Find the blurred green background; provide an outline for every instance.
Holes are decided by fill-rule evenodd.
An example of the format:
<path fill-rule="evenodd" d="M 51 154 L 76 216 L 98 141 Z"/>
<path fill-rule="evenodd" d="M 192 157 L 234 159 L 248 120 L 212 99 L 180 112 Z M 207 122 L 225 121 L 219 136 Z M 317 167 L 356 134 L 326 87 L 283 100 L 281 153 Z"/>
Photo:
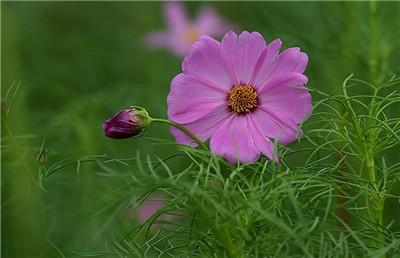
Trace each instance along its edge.
<path fill-rule="evenodd" d="M 15 136 L 24 136 L 16 139 L 18 146 L 32 172 L 39 168 L 34 159 L 32 147 L 39 147 L 44 138 L 51 147 L 48 164 L 52 164 L 65 158 L 104 154 L 120 158 L 133 158 L 139 149 L 142 155 L 165 156 L 171 153 L 171 147 L 154 145 L 144 138 L 117 141 L 103 137 L 101 124 L 118 111 L 131 105 L 145 106 L 152 117 L 166 118 L 166 100 L 171 79 L 180 72 L 182 59 L 163 49 L 149 49 L 144 40 L 146 33 L 165 28 L 161 2 L 1 2 L 1 73 L 2 97 L 12 84 L 21 82 L 21 87 L 7 122 Z M 185 2 L 192 18 L 203 5 L 212 6 L 227 20 L 236 26 L 235 30 L 239 34 L 242 30 L 259 31 L 268 42 L 279 37 L 283 42 L 283 48 L 298 46 L 309 55 L 310 63 L 305 73 L 309 78 L 309 85 L 328 92 L 338 89 L 349 74 L 354 73 L 355 77 L 377 84 L 387 81 L 392 75 L 400 73 L 400 2 Z M 104 241 L 129 230 L 135 223 L 131 216 L 122 212 L 117 219 L 110 219 L 116 208 L 101 210 L 118 199 L 111 194 L 118 183 L 96 175 L 96 167 L 89 164 L 83 165 L 78 175 L 74 166 L 68 167 L 45 179 L 44 188 L 49 192 L 42 192 L 41 197 L 32 189 L 24 175 L 6 138 L 2 145 L 2 256 L 7 257 L 43 257 L 48 249 L 51 256 L 60 256 L 58 249 L 74 257 L 73 251 L 105 251 Z M 174 140 L 166 126 L 154 125 L 146 136 Z M 45 224 L 42 218 L 41 204 L 45 212 Z M 43 205 L 38 202 L 43 197 Z"/>

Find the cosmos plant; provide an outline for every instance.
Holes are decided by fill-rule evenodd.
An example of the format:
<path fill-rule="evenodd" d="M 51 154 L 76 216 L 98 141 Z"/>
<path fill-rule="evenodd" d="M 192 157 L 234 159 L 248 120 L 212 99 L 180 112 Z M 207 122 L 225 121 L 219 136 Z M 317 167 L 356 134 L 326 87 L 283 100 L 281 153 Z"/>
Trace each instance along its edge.
<path fill-rule="evenodd" d="M 290 48 L 279 54 L 282 42 L 277 38 L 267 46 L 262 36 L 257 32 L 250 33 L 246 31 L 241 33 L 239 37 L 232 31 L 226 34 L 220 43 L 208 36 L 203 36 L 192 46 L 191 51 L 184 59 L 182 65 L 183 72 L 175 77 L 171 84 L 171 91 L 167 99 L 169 119 L 182 125 L 191 131 L 202 141 L 210 139 L 210 148 L 213 153 L 225 157 L 232 165 L 239 160 L 243 163 L 255 162 L 261 153 L 277 162 L 279 157 L 273 155 L 274 151 L 273 139 L 277 139 L 279 143 L 286 144 L 294 141 L 302 134 L 297 125 L 307 118 L 311 111 L 311 96 L 304 86 L 308 79 L 303 74 L 308 62 L 308 56 L 297 48 Z M 178 143 L 190 144 L 192 140 L 186 135 L 172 127 L 171 131 Z"/>
<path fill-rule="evenodd" d="M 105 134 L 95 144 L 112 144 L 123 157 L 112 157 L 106 154 L 67 158 L 54 163 L 53 149 L 43 141 L 28 164 L 28 156 L 18 146 L 22 138 L 14 136 L 9 126 L 10 111 L 20 84 L 13 83 L 1 100 L 2 147 L 2 155 L 10 160 L 4 167 L 4 176 L 13 165 L 17 165 L 1 187 L 17 189 L 1 204 L 8 209 L 11 200 L 17 204 L 8 216 L 21 215 L 16 222 L 21 223 L 21 230 L 2 222 L 17 241 L 11 242 L 5 237 L 2 242 L 8 249 L 23 257 L 17 246 L 28 246 L 35 236 L 40 244 L 35 257 L 70 257 L 85 256 L 124 257 L 322 257 L 389 257 L 400 257 L 399 189 L 400 183 L 400 92 L 400 77 L 396 75 L 384 80 L 390 70 L 389 55 L 398 53 L 398 45 L 389 45 L 389 39 L 375 22 L 384 17 L 373 0 L 369 6 L 372 15 L 367 28 L 354 25 L 353 20 L 334 12 L 337 29 L 324 41 L 294 32 L 290 37 L 298 36 L 301 48 L 288 45 L 287 35 L 282 34 L 286 48 L 280 39 L 267 40 L 258 32 L 235 32 L 227 30 L 228 24 L 212 9 L 202 9 L 193 20 L 189 19 L 183 4 L 179 2 L 168 2 L 163 6 L 167 25 L 166 30 L 148 34 L 147 43 L 153 47 L 163 47 L 182 57 L 182 70 L 171 75 L 169 92 L 165 100 L 167 108 L 165 118 L 153 118 L 142 106 L 119 107 L 110 119 L 107 113 L 98 124 L 97 133 L 101 133 L 100 125 Z M 94 207 L 93 221 L 81 220 L 87 225 L 74 232 L 77 242 L 88 236 L 95 240 L 95 251 L 84 241 L 82 250 L 71 250 L 68 243 L 60 248 L 56 232 L 52 233 L 54 224 L 46 225 L 46 216 L 50 214 L 50 222 L 62 222 L 63 216 L 52 218 L 57 206 L 44 206 L 41 200 L 56 199 L 51 195 L 56 187 L 64 186 L 64 177 L 59 181 L 45 179 L 68 167 L 78 173 L 85 170 L 89 188 L 69 183 L 76 190 L 77 200 L 86 199 L 81 193 L 90 193 L 97 204 L 90 207 L 79 201 L 77 206 L 85 212 Z M 76 109 L 58 119 L 73 126 L 76 131 L 83 129 L 81 121 L 90 121 L 85 98 L 82 120 L 74 121 Z M 366 69 L 370 83 L 351 75 L 340 78 L 336 72 L 343 71 L 357 63 Z M 157 127 L 157 123 L 168 124 L 171 140 L 159 139 L 160 131 L 153 131 L 157 138 L 144 137 Z M 145 141 L 163 147 L 157 155 L 138 148 Z M 333 92 L 326 92 L 325 85 L 315 85 L 317 75 L 312 72 L 322 73 Z M 119 100 L 110 100 L 108 90 L 100 100 L 102 111 L 104 101 L 111 101 L 113 106 Z M 346 68 L 328 74 L 327 70 L 338 63 Z M 364 39 L 368 44 L 352 45 L 351 39 Z M 341 36 L 347 40 L 337 45 L 330 41 Z M 311 46 L 330 53 L 315 61 L 321 53 Z M 370 32 L 369 36 L 356 37 L 364 29 Z M 30 198 L 19 203 L 19 193 Z M 334 53 L 340 61 L 328 60 Z M 71 208 L 65 203 L 59 202 L 66 210 Z M 34 163 L 37 173 L 31 171 Z M 35 250 L 36 244 L 26 250 Z M 84 131 L 81 136 L 93 133 Z M 136 94 L 130 87 L 129 93 Z"/>
<path fill-rule="evenodd" d="M 133 254 L 145 257 L 149 254 L 212 257 L 246 257 L 255 256 L 290 257 L 298 255 L 306 257 L 382 257 L 386 254 L 399 254 L 400 240 L 383 219 L 385 200 L 399 196 L 388 194 L 397 181 L 400 162 L 388 167 L 385 161 L 377 165 L 376 155 L 399 144 L 399 121 L 385 116 L 383 111 L 400 100 L 397 92 L 385 97 L 378 97 L 378 93 L 399 82 L 394 76 L 388 83 L 376 86 L 348 77 L 342 86 L 342 94 L 328 94 L 316 89 L 305 87 L 309 79 L 303 74 L 308 64 L 308 56 L 296 47 L 280 51 L 282 43 L 278 38 L 267 44 L 258 32 L 242 32 L 239 36 L 230 30 L 220 42 L 209 36 L 200 36 L 182 62 L 182 72 L 173 78 L 168 99 L 168 120 L 151 118 L 142 108 L 134 107 L 120 112 L 103 125 L 106 136 L 114 138 L 127 138 L 145 133 L 153 121 L 169 124 L 176 141 L 193 163 L 181 172 L 172 172 L 166 163 L 176 155 L 169 156 L 154 163 L 145 162 L 149 167 L 149 171 L 139 169 L 140 173 L 129 175 L 129 181 L 138 188 L 135 203 L 144 204 L 152 214 L 144 223 L 133 231 L 135 235 L 147 232 L 144 240 L 128 235 L 112 250 L 118 254 Z M 362 96 L 348 97 L 349 81 L 374 89 L 375 93 L 371 102 L 365 102 Z M 152 195 L 150 189 L 157 189 L 168 196 L 162 204 L 150 206 L 146 201 Z M 310 146 L 297 151 L 286 145 L 301 138 Z M 159 220 L 162 214 L 180 217 L 176 222 Z M 312 105 L 310 92 L 322 96 L 323 100 Z M 313 122 L 313 128 L 307 132 L 307 120 L 317 115 L 319 119 Z M 158 167 L 163 167 L 168 175 L 161 176 Z M 153 223 L 164 225 L 156 230 Z M 150 229 L 158 232 L 151 237 Z M 275 238 L 287 240 L 278 243 Z M 292 155 L 300 158 L 287 159 Z M 330 102 L 340 103 L 338 107 Z M 315 113 L 316 108 L 324 110 Z M 268 159 L 260 158 L 261 153 Z"/>
<path fill-rule="evenodd" d="M 210 149 L 212 153 L 224 157 L 229 163 L 234 164 L 238 162 L 248 163 L 257 161 L 261 153 L 278 163 L 279 158 L 274 148 L 274 139 L 283 145 L 294 141 L 303 134 L 297 125 L 310 116 L 312 107 L 311 102 L 311 96 L 304 85 L 309 80 L 303 74 L 308 62 L 308 56 L 297 48 L 291 48 L 279 53 L 282 43 L 278 38 L 268 45 L 258 32 L 250 33 L 246 31 L 237 36 L 234 32 L 230 31 L 224 37 L 221 43 L 208 36 L 201 36 L 197 42 L 191 47 L 191 51 L 184 59 L 182 65 L 183 72 L 175 77 L 171 83 L 171 90 L 167 98 L 169 123 L 175 126 L 171 128 L 171 133 L 175 136 L 176 142 L 193 146 L 210 138 Z M 128 138 L 143 130 L 135 111 L 123 110 L 111 119 L 106 121 L 103 126 L 106 136 L 114 138 Z M 153 121 L 147 115 L 146 121 Z M 148 127 L 146 122 L 144 128 Z"/>

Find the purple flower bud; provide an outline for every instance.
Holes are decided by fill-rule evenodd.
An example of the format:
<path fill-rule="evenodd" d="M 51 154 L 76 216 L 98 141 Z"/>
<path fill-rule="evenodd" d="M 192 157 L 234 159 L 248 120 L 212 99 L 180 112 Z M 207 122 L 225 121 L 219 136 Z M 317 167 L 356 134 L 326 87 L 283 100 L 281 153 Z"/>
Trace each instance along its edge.
<path fill-rule="evenodd" d="M 44 165 L 45 165 L 48 159 L 48 154 L 50 150 L 50 147 L 46 148 L 47 147 L 44 147 L 45 140 L 43 140 L 41 145 L 40 148 L 36 149 L 35 150 L 35 158 L 39 165 L 43 166 Z"/>
<path fill-rule="evenodd" d="M 47 156 L 43 154 L 41 155 L 38 157 L 37 156 L 37 161 L 39 164 L 40 165 L 44 165 L 47 161 Z"/>
<path fill-rule="evenodd" d="M 144 108 L 134 107 L 136 108 L 126 109 L 121 111 L 113 117 L 104 122 L 102 126 L 105 132 L 105 136 L 112 138 L 119 139 L 134 137 L 139 137 L 146 133 L 151 123 L 151 119 L 147 112 Z"/>

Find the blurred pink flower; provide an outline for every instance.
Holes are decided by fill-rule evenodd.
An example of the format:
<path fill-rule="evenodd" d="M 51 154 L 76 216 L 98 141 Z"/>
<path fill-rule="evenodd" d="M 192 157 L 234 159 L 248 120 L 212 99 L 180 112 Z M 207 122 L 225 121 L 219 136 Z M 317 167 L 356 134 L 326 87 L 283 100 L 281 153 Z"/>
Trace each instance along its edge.
<path fill-rule="evenodd" d="M 136 219 L 140 222 L 142 223 L 146 221 L 152 216 L 159 210 L 165 206 L 165 205 L 162 200 L 166 200 L 168 198 L 164 195 L 160 194 L 154 194 L 139 207 L 138 208 L 136 212 Z M 157 218 L 157 220 L 164 220 L 166 217 L 165 213 Z"/>
<path fill-rule="evenodd" d="M 184 126 L 194 134 L 202 141 L 210 139 L 210 149 L 214 154 L 225 157 L 227 161 L 233 164 L 239 161 L 243 163 L 255 162 L 261 153 L 273 160 L 274 145 L 270 138 L 278 138 L 279 143 L 286 144 L 295 141 L 298 128 L 298 124 L 309 117 L 312 109 L 311 96 L 304 85 L 309 80 L 303 73 L 308 63 L 308 56 L 297 47 L 287 49 L 279 54 L 282 42 L 277 38 L 268 45 L 258 32 L 249 33 L 245 31 L 238 36 L 230 30 L 223 38 L 221 43 L 208 36 L 201 36 L 197 42 L 192 45 L 190 53 L 184 58 L 182 65 L 183 72 L 177 75 L 171 82 L 171 90 L 167 99 L 169 119 Z M 190 137 L 175 128 L 171 128 L 171 132 L 178 143 L 196 145 Z M 278 162 L 278 156 L 275 154 L 275 161 Z"/>
<path fill-rule="evenodd" d="M 164 8 L 164 14 L 167 25 L 167 29 L 163 31 L 151 33 L 147 36 L 147 42 L 152 47 L 164 47 L 169 49 L 178 55 L 183 56 L 188 53 L 192 44 L 203 34 L 213 36 L 217 36 L 225 34 L 230 29 L 232 29 L 228 24 L 224 22 L 222 18 L 217 15 L 214 9 L 207 7 L 200 10 L 195 20 L 191 21 L 187 18 L 187 13 L 182 3 L 178 2 L 166 2 Z"/>

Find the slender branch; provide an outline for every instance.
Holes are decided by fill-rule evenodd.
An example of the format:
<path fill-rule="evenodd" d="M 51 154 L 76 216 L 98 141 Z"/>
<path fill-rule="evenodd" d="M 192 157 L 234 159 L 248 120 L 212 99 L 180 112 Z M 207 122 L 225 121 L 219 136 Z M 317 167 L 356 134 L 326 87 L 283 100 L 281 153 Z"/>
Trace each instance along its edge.
<path fill-rule="evenodd" d="M 29 168 L 26 164 L 21 155 L 19 151 L 11 131 L 4 121 L 1 122 L 2 126 L 6 131 L 10 140 L 12 146 L 16 155 L 18 160 L 23 168 L 23 170 L 31 182 L 36 186 L 39 184 L 37 182 L 34 178 Z"/>
<path fill-rule="evenodd" d="M 167 124 L 175 127 L 179 129 L 189 136 L 204 150 L 209 151 L 209 150 L 204 143 L 200 140 L 192 133 L 189 130 L 182 126 L 176 123 L 169 120 L 163 119 L 156 119 L 152 118 L 151 121 L 154 122 L 159 122 Z"/>
<path fill-rule="evenodd" d="M 46 221 L 44 208 L 43 201 L 41 195 L 40 187 L 39 182 L 35 180 L 29 168 L 22 157 L 19 151 L 16 143 L 11 131 L 4 121 L 5 120 L 1 121 L 2 127 L 3 128 L 5 129 L 7 133 L 13 149 L 16 155 L 18 160 L 23 168 L 23 170 L 31 183 L 35 186 L 34 189 L 36 190 L 39 207 L 39 212 L 42 217 L 44 230 L 43 231 L 44 233 L 42 238 L 43 244 L 43 257 L 48 257 L 47 244 L 47 238 Z M 41 170 L 41 166 L 39 166 L 39 174 L 38 181 L 40 178 Z"/>

